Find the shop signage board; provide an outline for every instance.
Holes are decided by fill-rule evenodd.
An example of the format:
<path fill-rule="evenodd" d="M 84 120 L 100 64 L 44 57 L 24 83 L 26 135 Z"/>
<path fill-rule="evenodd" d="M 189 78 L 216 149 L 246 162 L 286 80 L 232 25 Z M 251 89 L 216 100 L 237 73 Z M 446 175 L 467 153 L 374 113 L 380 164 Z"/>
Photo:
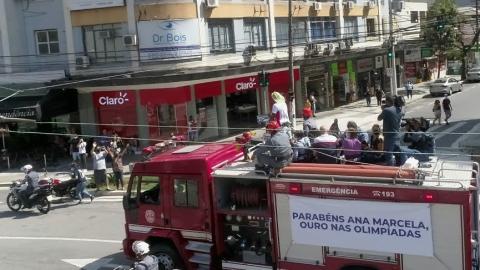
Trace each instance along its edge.
<path fill-rule="evenodd" d="M 68 4 L 71 11 L 81 10 L 94 9 L 111 7 L 124 6 L 125 6 L 125 0 L 70 0 Z"/>
<path fill-rule="evenodd" d="M 326 246 L 378 252 L 384 252 L 433 257 L 433 246 L 430 204 L 424 203 L 400 203 L 369 201 L 321 199 L 289 195 L 290 221 L 292 232 L 292 243 L 319 246 Z"/>
<path fill-rule="evenodd" d="M 408 62 L 410 63 L 405 63 L 404 66 L 405 77 L 408 78 L 415 78 L 416 76 L 416 62 Z"/>
<path fill-rule="evenodd" d="M 189 19 L 185 20 L 166 20 L 144 21 L 138 22 L 139 48 L 141 61 L 158 60 L 170 60 L 180 58 L 192 58 L 201 57 L 201 52 L 199 31 L 197 31 L 199 27 L 197 19 Z"/>
<path fill-rule="evenodd" d="M 34 106 L 30 107 L 24 107 L 8 109 L 0 109 L 0 116 L 2 116 L 8 118 L 16 118 L 31 119 L 35 120 L 40 118 L 38 113 L 40 109 L 38 106 Z"/>
<path fill-rule="evenodd" d="M 421 61 L 422 57 L 421 52 L 421 48 L 419 47 L 410 47 L 412 48 L 408 48 L 404 49 L 404 61 L 407 62 L 414 62 Z"/>
<path fill-rule="evenodd" d="M 357 62 L 357 72 L 364 72 L 369 71 L 374 69 L 374 65 L 373 60 L 372 58 L 366 58 L 362 59 L 358 59 Z"/>
<path fill-rule="evenodd" d="M 434 52 L 432 48 L 421 48 L 421 56 L 422 58 L 431 57 L 434 55 Z"/>
<path fill-rule="evenodd" d="M 259 86 L 259 81 L 258 76 L 254 75 L 256 76 L 249 76 L 231 79 L 225 81 L 225 87 L 226 93 L 232 93 L 240 91 L 250 90 L 254 90 L 258 88 Z"/>
<path fill-rule="evenodd" d="M 114 107 L 135 106 L 136 102 L 135 91 L 131 90 L 125 90 L 121 91 L 101 91 L 92 93 L 93 102 L 96 108 Z"/>

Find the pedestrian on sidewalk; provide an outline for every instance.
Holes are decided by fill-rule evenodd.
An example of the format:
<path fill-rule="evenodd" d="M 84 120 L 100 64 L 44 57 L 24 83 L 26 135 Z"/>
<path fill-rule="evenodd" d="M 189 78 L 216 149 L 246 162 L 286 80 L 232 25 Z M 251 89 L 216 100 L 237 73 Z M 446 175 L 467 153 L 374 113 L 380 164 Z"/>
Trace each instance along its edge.
<path fill-rule="evenodd" d="M 309 101 L 310 101 L 313 114 L 313 117 L 315 117 L 316 109 L 316 103 L 317 101 L 313 93 L 311 93 L 309 97 Z"/>
<path fill-rule="evenodd" d="M 70 143 L 69 148 L 70 154 L 72 157 L 73 162 L 79 162 L 80 160 L 78 144 L 79 142 L 79 138 L 74 129 L 72 137 L 70 140 L 69 145 Z"/>
<path fill-rule="evenodd" d="M 438 124 L 441 125 L 441 116 L 442 110 L 440 102 L 438 99 L 434 101 L 433 110 L 434 115 L 434 119 L 432 124 L 435 125 L 435 123 L 438 119 Z"/>
<path fill-rule="evenodd" d="M 375 91 L 375 94 L 377 102 L 377 106 L 381 106 L 381 103 L 383 95 L 383 91 L 379 88 L 378 87 Z"/>
<path fill-rule="evenodd" d="M 448 94 L 445 94 L 445 96 L 442 102 L 442 106 L 445 114 L 445 119 L 446 125 L 449 125 L 448 119 L 451 117 L 452 108 L 450 98 L 449 100 Z"/>
<path fill-rule="evenodd" d="M 413 95 L 413 83 L 409 80 L 405 83 L 405 87 L 407 98 L 410 99 L 411 99 Z"/>
<path fill-rule="evenodd" d="M 403 115 L 401 107 L 397 106 L 401 104 L 394 105 L 394 97 L 390 95 L 386 95 L 386 104 L 383 106 L 382 104 L 382 112 L 378 116 L 378 121 L 383 121 L 384 150 L 385 152 L 384 154 L 386 165 L 393 166 L 395 165 L 393 154 L 396 150 L 397 152 L 400 148 L 400 126 L 401 120 Z"/>
<path fill-rule="evenodd" d="M 79 138 L 78 148 L 79 150 L 80 165 L 82 170 L 86 170 L 87 168 L 86 157 L 87 159 L 87 150 L 86 152 L 87 143 L 82 139 L 84 138 Z"/>
<path fill-rule="evenodd" d="M 94 142 L 93 145 L 91 154 L 93 161 L 94 177 L 98 192 L 100 184 L 106 184 L 106 190 L 110 190 L 109 186 L 109 182 L 107 177 L 106 174 L 106 158 L 108 154 L 105 147 L 104 146 L 100 147 Z"/>
<path fill-rule="evenodd" d="M 71 164 L 71 168 L 73 177 L 77 182 L 76 189 L 76 196 L 80 202 L 77 203 L 81 203 L 84 195 L 90 198 L 91 203 L 95 197 L 89 193 L 86 188 L 86 183 L 87 181 L 85 176 L 81 170 L 79 170 L 78 166 L 75 162 Z"/>
<path fill-rule="evenodd" d="M 128 144 L 123 149 L 116 147 L 118 148 L 111 148 L 107 149 L 110 155 L 112 156 L 113 160 L 112 165 L 112 169 L 114 174 L 115 180 L 116 189 L 119 190 L 119 189 L 123 190 L 123 157 L 129 145 Z"/>
<path fill-rule="evenodd" d="M 198 139 L 198 124 L 197 122 L 192 115 L 189 116 L 187 133 L 188 135 L 188 139 L 190 142 L 197 141 Z"/>
<path fill-rule="evenodd" d="M 370 106 L 371 104 L 371 97 L 372 95 L 371 88 L 367 86 L 365 89 L 364 95 L 366 100 L 367 106 Z"/>
<path fill-rule="evenodd" d="M 307 109 L 307 107 L 303 109 L 303 120 L 304 118 L 303 126 L 303 133 L 304 133 L 308 136 L 310 135 L 311 131 L 316 130 L 316 124 L 314 119 L 313 118 L 313 114 L 310 108 L 308 107 Z"/>

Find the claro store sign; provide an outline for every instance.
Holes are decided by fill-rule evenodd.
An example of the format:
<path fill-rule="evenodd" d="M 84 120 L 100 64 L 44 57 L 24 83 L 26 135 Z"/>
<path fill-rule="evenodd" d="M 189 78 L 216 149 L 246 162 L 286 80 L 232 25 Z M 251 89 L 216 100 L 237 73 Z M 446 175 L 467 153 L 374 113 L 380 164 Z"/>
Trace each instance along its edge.
<path fill-rule="evenodd" d="M 94 92 L 92 95 L 93 103 L 96 108 L 115 107 L 135 106 L 136 104 L 135 91 L 129 90 L 125 90 L 123 91 L 108 91 Z"/>
<path fill-rule="evenodd" d="M 69 6 L 70 10 L 74 11 L 79 10 L 95 9 L 100 8 L 114 7 L 121 6 L 125 6 L 125 0 L 70 0 L 69 2 Z"/>

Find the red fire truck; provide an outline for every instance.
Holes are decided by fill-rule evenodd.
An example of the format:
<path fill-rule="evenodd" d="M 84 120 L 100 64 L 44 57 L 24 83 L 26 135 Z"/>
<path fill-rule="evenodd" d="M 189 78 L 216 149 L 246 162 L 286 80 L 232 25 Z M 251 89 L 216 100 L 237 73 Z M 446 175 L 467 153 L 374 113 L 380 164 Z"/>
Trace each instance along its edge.
<path fill-rule="evenodd" d="M 276 176 L 270 176 L 255 170 L 253 162 L 242 162 L 243 155 L 234 144 L 178 146 L 134 165 L 124 200 L 126 237 L 123 243 L 124 252 L 132 257 L 131 245 L 136 239 L 150 242 L 152 252 L 160 259 L 160 269 L 238 269 L 264 270 L 268 269 L 325 270 L 466 270 L 478 269 L 478 233 L 479 223 L 478 164 L 471 162 L 432 161 L 429 168 L 410 170 L 385 166 L 294 163 L 286 167 Z"/>

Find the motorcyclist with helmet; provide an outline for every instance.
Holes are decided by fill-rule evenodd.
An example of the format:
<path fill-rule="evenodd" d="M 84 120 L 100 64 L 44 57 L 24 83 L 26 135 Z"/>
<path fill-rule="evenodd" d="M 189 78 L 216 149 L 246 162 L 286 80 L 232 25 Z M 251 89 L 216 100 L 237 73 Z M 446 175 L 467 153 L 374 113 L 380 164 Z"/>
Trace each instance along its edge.
<path fill-rule="evenodd" d="M 19 191 L 19 196 L 21 203 L 22 201 L 23 208 L 27 208 L 29 203 L 28 199 L 31 194 L 33 194 L 34 190 L 38 188 L 39 176 L 37 172 L 33 170 L 33 166 L 29 164 L 22 166 L 21 171 L 25 172 L 25 177 L 22 183 L 26 183 L 27 187 L 26 188 Z"/>
<path fill-rule="evenodd" d="M 158 259 L 156 256 L 147 254 L 150 252 L 149 245 L 149 244 L 143 241 L 135 241 L 132 245 L 132 249 L 135 254 L 136 258 L 136 260 L 134 264 L 133 265 L 133 269 L 136 270 L 158 270 Z"/>

